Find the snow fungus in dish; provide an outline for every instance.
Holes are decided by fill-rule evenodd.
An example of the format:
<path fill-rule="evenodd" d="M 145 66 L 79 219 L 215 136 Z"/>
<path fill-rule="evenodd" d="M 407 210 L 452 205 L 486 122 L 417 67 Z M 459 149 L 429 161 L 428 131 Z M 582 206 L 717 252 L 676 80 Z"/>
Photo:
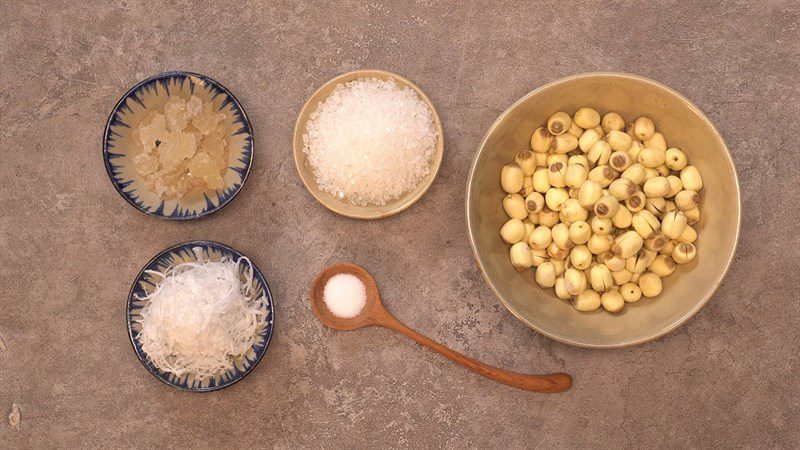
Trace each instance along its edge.
<path fill-rule="evenodd" d="M 155 256 L 139 273 L 129 294 L 127 312 L 127 321 L 130 340 L 139 359 L 152 374 L 167 384 L 185 390 L 197 392 L 212 391 L 231 385 L 246 376 L 260 361 L 270 343 L 274 322 L 274 302 L 263 275 L 249 258 L 233 249 L 222 244 L 208 241 L 190 241 L 167 249 Z"/>

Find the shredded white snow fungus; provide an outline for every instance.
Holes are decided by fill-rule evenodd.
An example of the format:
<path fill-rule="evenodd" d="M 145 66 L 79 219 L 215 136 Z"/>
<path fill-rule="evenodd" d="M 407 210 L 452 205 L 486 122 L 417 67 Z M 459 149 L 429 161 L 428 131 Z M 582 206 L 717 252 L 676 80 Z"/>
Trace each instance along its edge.
<path fill-rule="evenodd" d="M 251 287 L 253 279 L 253 267 L 249 260 L 243 257 L 235 262 L 224 256 L 220 261 L 201 261 L 184 263 L 171 267 L 163 273 L 154 271 L 148 273 L 161 276 L 163 280 L 152 293 L 143 298 L 149 301 L 142 311 L 140 322 L 142 327 L 138 340 L 147 356 L 158 369 L 177 375 L 192 374 L 199 379 L 206 379 L 235 367 L 233 359 L 246 353 L 255 343 L 258 332 L 267 320 L 267 299 L 264 295 L 256 298 Z M 246 265 L 244 281 L 239 274 L 241 264 Z M 194 253 L 201 254 L 196 248 Z"/>
<path fill-rule="evenodd" d="M 357 205 L 376 204 L 382 205 L 412 190 L 430 171 L 429 163 L 434 153 L 437 137 L 432 113 L 425 102 L 409 87 L 400 88 L 394 79 L 380 80 L 374 79 L 361 79 L 338 85 L 310 117 L 304 137 L 304 149 L 319 186 L 323 190 Z"/>

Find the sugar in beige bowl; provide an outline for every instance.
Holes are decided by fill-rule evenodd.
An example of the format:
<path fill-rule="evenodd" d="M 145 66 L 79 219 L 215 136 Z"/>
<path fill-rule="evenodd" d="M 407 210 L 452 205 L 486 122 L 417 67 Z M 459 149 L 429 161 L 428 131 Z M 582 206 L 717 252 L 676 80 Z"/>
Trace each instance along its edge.
<path fill-rule="evenodd" d="M 740 195 L 735 167 L 725 143 L 716 128 L 700 110 L 677 92 L 654 81 L 633 75 L 610 73 L 591 73 L 561 79 L 531 92 L 505 111 L 489 129 L 474 159 L 467 184 L 466 207 L 470 242 L 478 265 L 490 287 L 510 312 L 538 332 L 564 343 L 585 347 L 621 347 L 645 342 L 666 334 L 688 320 L 706 304 L 720 285 L 731 263 L 737 244 L 740 226 Z M 671 276 L 664 278 L 663 293 L 655 298 L 642 298 L 639 302 L 627 305 L 620 314 L 614 315 L 600 309 L 590 313 L 577 312 L 568 301 L 558 299 L 552 289 L 544 290 L 535 283 L 533 269 L 518 274 L 509 261 L 509 246 L 501 241 L 498 231 L 507 218 L 500 204 L 505 194 L 499 185 L 500 168 L 512 160 L 517 151 L 528 149 L 531 133 L 557 111 L 573 112 L 582 106 L 590 106 L 601 112 L 617 111 L 629 122 L 641 115 L 649 116 L 666 138 L 669 146 L 681 148 L 701 173 L 704 184 L 701 193 L 701 221 L 694 226 L 698 232 L 697 257 L 691 263 L 679 266 Z"/>
<path fill-rule="evenodd" d="M 332 211 L 345 216 L 360 219 L 375 219 L 391 216 L 408 208 L 423 196 L 430 186 L 437 174 L 442 161 L 444 140 L 440 119 L 431 101 L 421 89 L 409 80 L 397 74 L 379 70 L 358 70 L 340 75 L 324 84 L 310 97 L 301 110 L 297 119 L 294 131 L 293 150 L 295 163 L 302 182 L 317 201 Z M 338 198 L 318 187 L 313 171 L 305 153 L 303 138 L 310 117 L 338 85 L 359 79 L 375 78 L 383 80 L 393 79 L 400 88 L 408 87 L 414 91 L 427 105 L 432 114 L 437 135 L 436 145 L 430 163 L 430 171 L 413 189 L 400 197 L 383 205 L 373 205 L 359 206 Z"/>

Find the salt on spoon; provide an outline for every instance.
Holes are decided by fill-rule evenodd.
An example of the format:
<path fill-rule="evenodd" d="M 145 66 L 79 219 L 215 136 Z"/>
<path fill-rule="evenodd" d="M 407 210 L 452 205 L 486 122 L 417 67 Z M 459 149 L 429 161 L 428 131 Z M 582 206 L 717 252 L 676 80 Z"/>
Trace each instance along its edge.
<path fill-rule="evenodd" d="M 340 318 L 351 318 L 357 316 L 363 309 L 366 304 L 366 288 L 364 284 L 357 276 L 345 273 L 341 273 L 330 278 L 325 285 L 324 292 L 324 301 L 329 310 L 336 316 Z"/>
<path fill-rule="evenodd" d="M 532 391 L 553 393 L 565 391 L 571 387 L 572 379 L 568 374 L 558 373 L 543 375 L 535 375 L 516 373 L 491 366 L 456 352 L 414 331 L 393 317 L 383 304 L 375 281 L 367 271 L 358 265 L 347 263 L 339 263 L 328 267 L 318 274 L 312 285 L 310 298 L 312 309 L 322 323 L 336 330 L 347 331 L 375 325 L 382 326 L 399 332 L 421 344 L 487 378 L 518 388 Z"/>

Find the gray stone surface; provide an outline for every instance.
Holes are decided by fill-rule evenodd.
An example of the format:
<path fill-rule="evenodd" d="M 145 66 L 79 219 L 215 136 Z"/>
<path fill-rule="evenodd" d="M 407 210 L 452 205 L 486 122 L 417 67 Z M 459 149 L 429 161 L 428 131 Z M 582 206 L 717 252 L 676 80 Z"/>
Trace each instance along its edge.
<path fill-rule="evenodd" d="M 800 8 L 795 1 L 733 2 L 483 2 L 220 2 L 216 5 L 135 0 L 119 2 L 1 2 L 0 9 L 0 327 L 9 349 L 0 355 L 0 447 L 80 446 L 471 447 L 795 447 L 800 445 L 798 359 L 798 183 Z M 593 351 L 569 347 L 537 335 L 499 305 L 476 270 L 466 238 L 463 205 L 467 168 L 485 130 L 499 113 L 532 88 L 569 74 L 599 70 L 626 71 L 654 78 L 684 93 L 709 115 L 727 139 L 742 179 L 744 218 L 740 248 L 729 275 L 713 300 L 688 324 L 656 342 L 624 350 Z M 446 131 L 446 155 L 440 175 L 426 196 L 410 210 L 387 220 L 366 222 L 337 217 L 316 203 L 301 185 L 290 154 L 295 115 L 315 88 L 337 74 L 357 68 L 379 68 L 398 72 L 417 82 L 436 103 Z M 102 166 L 100 139 L 107 116 L 117 99 L 138 80 L 168 69 L 191 69 L 219 79 L 239 97 L 253 122 L 256 144 L 255 166 L 240 195 L 219 213 L 190 223 L 170 223 L 149 218 L 130 207 L 116 194 Z M 265 359 L 244 381 L 220 392 L 202 395 L 184 393 L 160 383 L 143 368 L 131 349 L 124 322 L 125 297 L 136 273 L 155 253 L 177 242 L 198 238 L 218 240 L 249 254 L 267 275 L 276 299 L 277 329 Z M 391 311 L 412 327 L 456 349 L 496 365 L 523 372 L 568 371 L 576 377 L 573 389 L 561 395 L 530 394 L 487 381 L 385 329 L 333 333 L 317 322 L 309 309 L 309 285 L 318 269 L 342 259 L 361 263 L 376 276 Z M 21 428 L 13 431 L 4 420 L 14 401 L 22 406 Z"/>

